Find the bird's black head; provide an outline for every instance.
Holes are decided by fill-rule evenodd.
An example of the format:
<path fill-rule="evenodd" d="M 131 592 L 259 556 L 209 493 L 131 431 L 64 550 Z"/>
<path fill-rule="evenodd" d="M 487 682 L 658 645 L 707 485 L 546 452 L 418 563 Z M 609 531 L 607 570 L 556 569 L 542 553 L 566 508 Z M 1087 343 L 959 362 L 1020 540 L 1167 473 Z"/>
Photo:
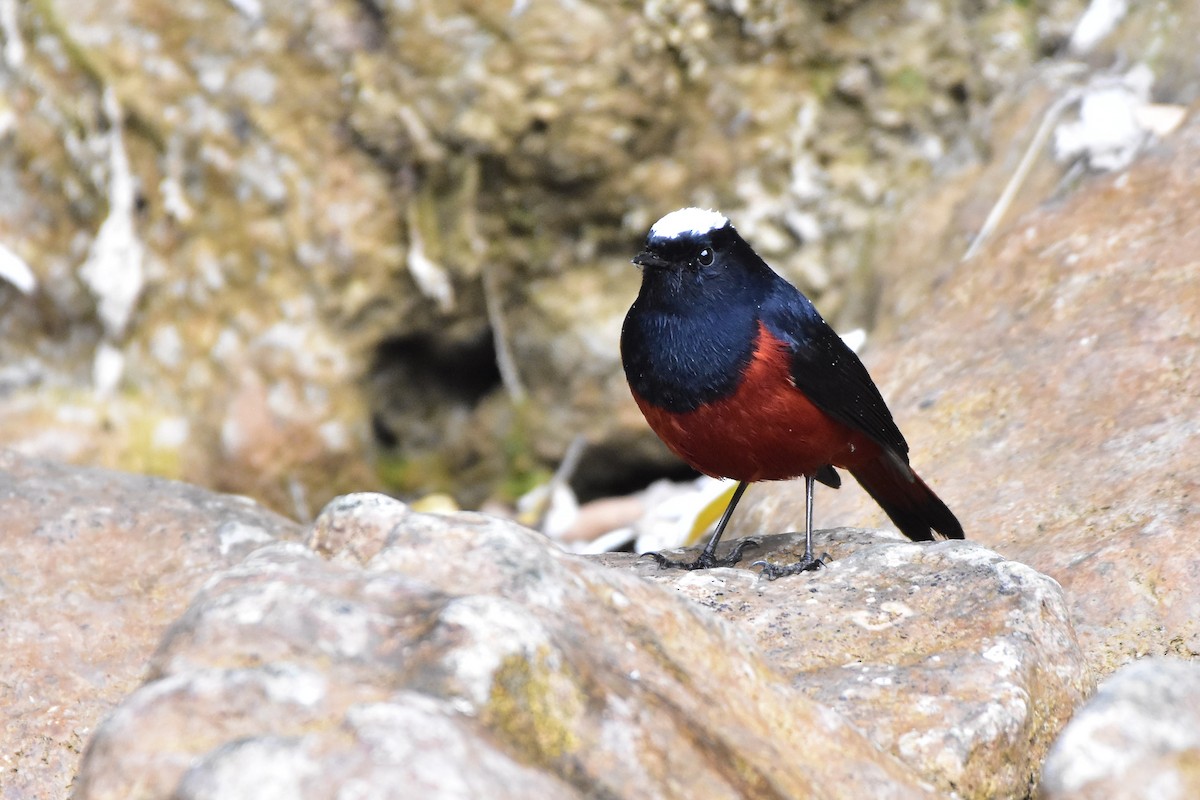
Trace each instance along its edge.
<path fill-rule="evenodd" d="M 632 259 L 633 263 L 650 270 L 682 270 L 703 271 L 714 267 L 719 252 L 727 253 L 731 242 L 737 235 L 728 219 L 718 212 L 694 208 L 685 208 L 666 215 L 651 228 L 643 250 Z"/>
<path fill-rule="evenodd" d="M 729 291 L 760 287 L 771 271 L 739 235 L 727 218 L 718 212 L 696 208 L 684 208 L 666 215 L 651 227 L 643 249 L 631 261 L 643 268 L 643 292 L 649 291 L 663 300 L 672 295 L 692 294 L 698 289 L 707 294 L 728 295 Z"/>

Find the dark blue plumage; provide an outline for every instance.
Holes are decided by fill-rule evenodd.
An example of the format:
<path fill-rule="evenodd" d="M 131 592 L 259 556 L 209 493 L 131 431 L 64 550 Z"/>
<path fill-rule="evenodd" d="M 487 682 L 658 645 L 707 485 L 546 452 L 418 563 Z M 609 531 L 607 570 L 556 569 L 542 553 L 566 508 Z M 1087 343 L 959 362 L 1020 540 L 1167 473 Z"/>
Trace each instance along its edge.
<path fill-rule="evenodd" d="M 642 287 L 626 318 L 621 337 L 622 360 L 631 390 L 650 425 L 668 446 L 699 470 L 742 482 L 706 551 L 690 568 L 715 565 L 715 546 L 747 482 L 805 476 L 809 487 L 808 529 L 811 540 L 811 490 L 813 480 L 839 485 L 834 466 L 848 468 L 905 534 L 914 539 L 930 539 L 934 529 L 951 538 L 962 538 L 962 529 L 953 515 L 908 466 L 908 445 L 863 364 L 822 318 L 809 299 L 769 268 L 721 214 L 688 208 L 666 216 L 654 226 L 635 262 L 643 267 Z M 810 548 L 805 561 L 790 571 L 814 568 Z"/>

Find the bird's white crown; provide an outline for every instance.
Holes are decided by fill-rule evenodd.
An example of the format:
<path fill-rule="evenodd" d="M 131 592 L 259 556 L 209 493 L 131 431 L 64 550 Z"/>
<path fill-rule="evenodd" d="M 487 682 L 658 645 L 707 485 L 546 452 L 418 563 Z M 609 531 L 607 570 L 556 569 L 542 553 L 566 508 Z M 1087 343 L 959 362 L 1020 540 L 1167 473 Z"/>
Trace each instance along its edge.
<path fill-rule="evenodd" d="M 716 211 L 690 207 L 674 211 L 661 218 L 651 227 L 650 236 L 654 238 L 667 239 L 674 239 L 687 235 L 702 235 L 722 228 L 730 222 L 725 216 Z"/>

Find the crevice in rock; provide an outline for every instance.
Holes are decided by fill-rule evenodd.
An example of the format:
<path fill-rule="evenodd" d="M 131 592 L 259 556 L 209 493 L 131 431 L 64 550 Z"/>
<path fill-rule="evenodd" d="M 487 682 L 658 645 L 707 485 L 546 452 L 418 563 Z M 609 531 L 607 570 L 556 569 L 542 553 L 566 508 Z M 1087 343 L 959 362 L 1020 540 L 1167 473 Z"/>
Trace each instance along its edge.
<path fill-rule="evenodd" d="M 376 346 L 368 378 L 372 428 L 377 443 L 385 448 L 434 447 L 445 432 L 450 416 L 473 408 L 486 396 L 501 385 L 491 328 L 483 326 L 464 332 L 449 332 L 441 336 L 423 333 L 387 338 Z"/>
<path fill-rule="evenodd" d="M 621 496 L 639 491 L 659 480 L 686 481 L 698 477 L 699 473 L 666 452 L 664 448 L 646 437 L 646 447 L 624 442 L 592 444 L 583 452 L 570 484 L 580 502 L 606 497 Z"/>

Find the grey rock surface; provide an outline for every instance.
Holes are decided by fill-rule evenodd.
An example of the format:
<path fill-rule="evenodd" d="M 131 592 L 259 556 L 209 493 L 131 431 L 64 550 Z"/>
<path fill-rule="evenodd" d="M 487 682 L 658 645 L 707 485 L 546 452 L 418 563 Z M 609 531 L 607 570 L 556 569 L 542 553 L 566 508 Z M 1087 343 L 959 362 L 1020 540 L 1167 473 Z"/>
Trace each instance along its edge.
<path fill-rule="evenodd" d="M 271 544 L 211 580 L 166 635 L 150 664 L 149 677 L 98 729 L 84 757 L 77 798 L 258 797 L 250 792 L 282 791 L 300 798 L 331 797 L 348 786 L 363 787 L 367 797 L 391 797 L 395 786 L 425 786 L 430 797 L 458 797 L 502 776 L 527 795 L 642 797 L 794 797 L 1025 796 L 1047 742 L 1085 692 L 1089 679 L 1054 582 L 972 544 L 917 546 L 868 532 L 835 531 L 821 542 L 835 560 L 818 574 L 770 583 L 745 568 L 686 574 L 659 571 L 631 556 L 582 557 L 565 554 L 542 536 L 509 522 L 477 514 L 429 515 L 372 495 L 353 495 L 333 501 L 309 531 L 309 544 Z M 763 543 L 768 558 L 793 558 L 796 540 L 784 536 Z"/>
<path fill-rule="evenodd" d="M 1038 796 L 1046 800 L 1113 798 L 1117 800 L 1180 800 L 1200 796 L 1200 663 L 1170 658 L 1145 658 L 1120 669 L 1101 684 L 1096 693 L 1063 730 L 1046 761 Z"/>
<path fill-rule="evenodd" d="M 1076 639 L 1061 587 L 1054 580 L 970 541 L 918 544 L 882 531 L 836 529 L 819 532 L 814 545 L 832 559 L 825 569 L 771 582 L 747 567 L 693 572 L 661 571 L 640 560 L 637 572 L 694 599 L 753 636 L 766 655 L 808 696 L 850 720 L 880 746 L 915 767 L 943 791 L 967 797 L 1024 797 L 1031 790 L 1050 742 L 1093 687 L 1093 679 Z M 802 533 L 763 537 L 761 549 L 749 551 L 752 558 L 788 564 L 799 559 L 804 546 Z"/>
<path fill-rule="evenodd" d="M 932 790 L 915 772 L 881 750 L 838 715 L 804 698 L 762 657 L 751 639 L 694 603 L 629 573 L 563 553 L 541 536 L 504 521 L 473 514 L 438 517 L 413 513 L 398 526 L 390 519 L 376 531 L 382 548 L 364 564 L 322 559 L 300 544 L 270 545 L 212 581 L 168 633 L 151 664 L 150 679 L 99 728 L 83 759 L 78 798 L 167 798 L 180 787 L 203 793 L 220 786 L 228 798 L 261 796 L 237 793 L 235 764 L 256 754 L 279 769 L 243 791 L 298 790 L 297 797 L 332 797 L 334 788 L 372 785 L 370 797 L 394 796 L 386 785 L 366 783 L 382 771 L 392 771 L 395 786 L 421 785 L 433 764 L 446 763 L 452 774 L 430 787 L 430 797 L 455 797 L 494 774 L 521 778 L 514 795 L 545 790 L 556 796 L 690 797 L 932 796 Z M 369 497 L 336 502 L 316 527 L 346 529 L 337 516 L 359 517 Z"/>

